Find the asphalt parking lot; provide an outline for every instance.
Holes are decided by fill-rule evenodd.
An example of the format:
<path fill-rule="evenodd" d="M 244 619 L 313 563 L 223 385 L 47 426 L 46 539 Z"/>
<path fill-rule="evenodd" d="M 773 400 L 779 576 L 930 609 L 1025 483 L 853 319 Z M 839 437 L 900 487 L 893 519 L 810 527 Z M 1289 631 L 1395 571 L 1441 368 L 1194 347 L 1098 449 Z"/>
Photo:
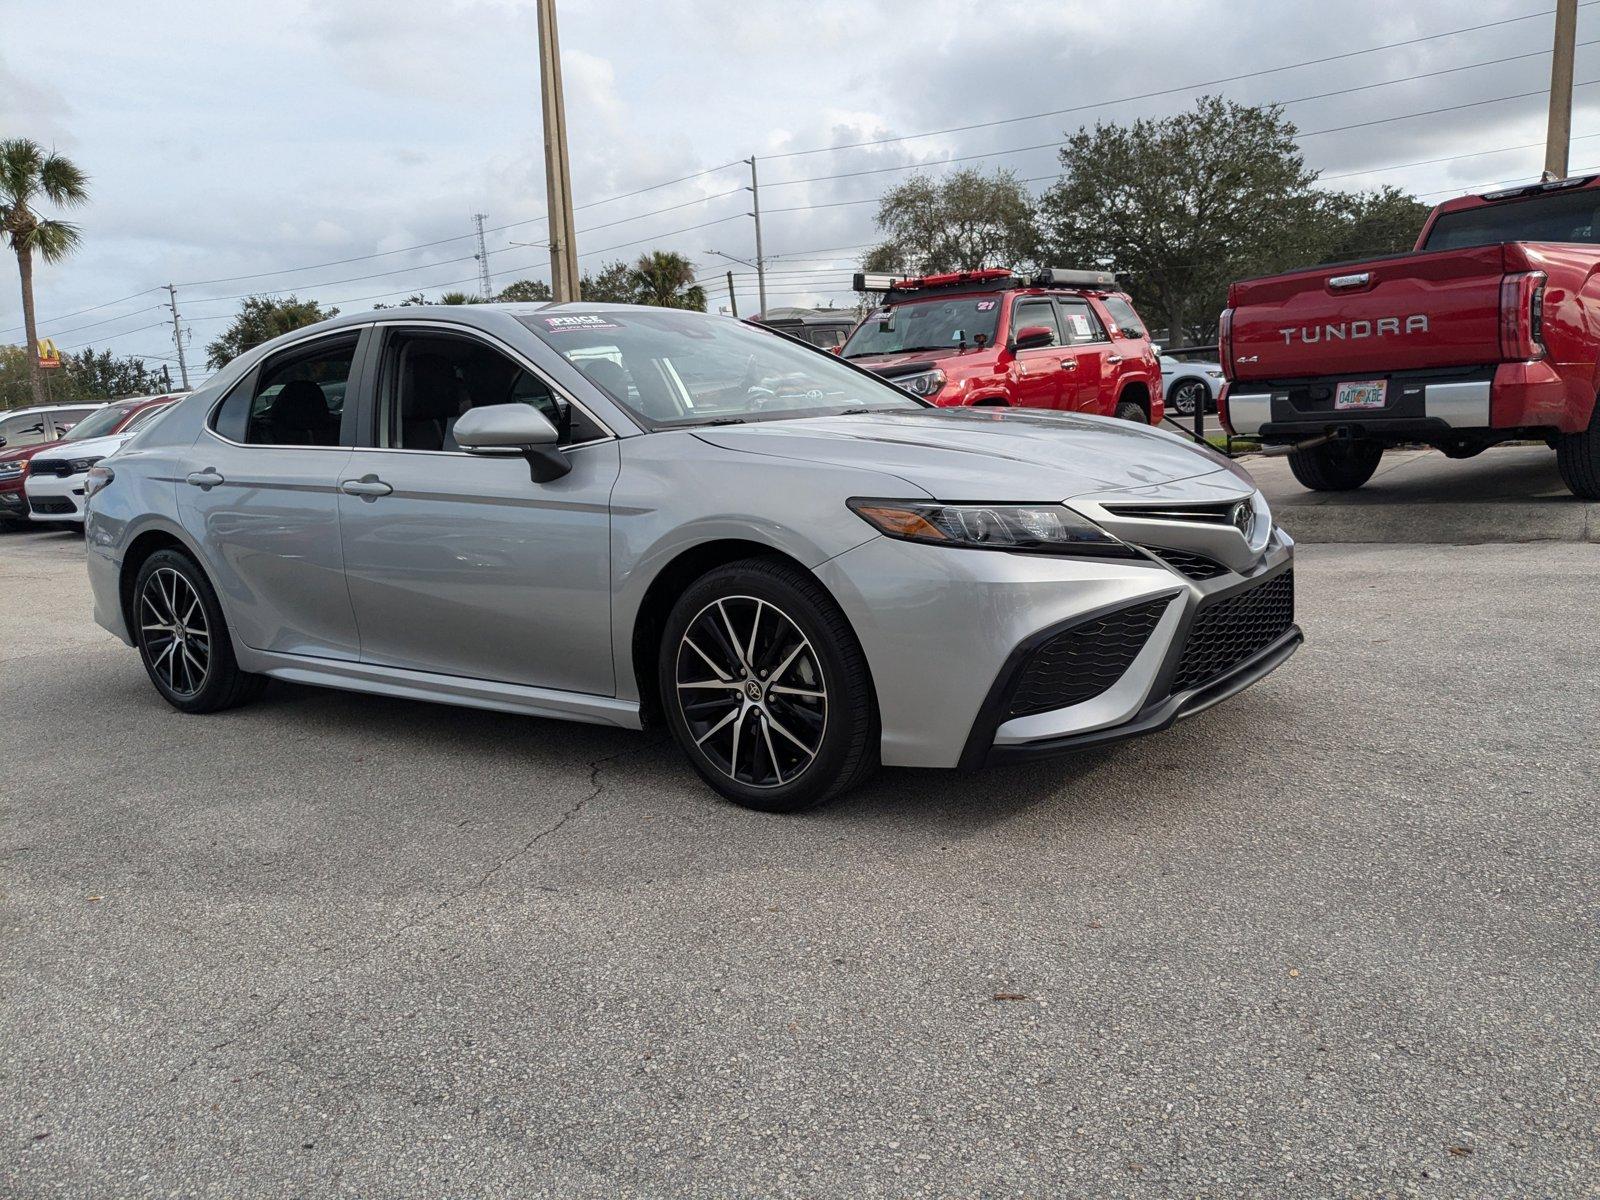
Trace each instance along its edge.
<path fill-rule="evenodd" d="M 834 806 L 795 819 L 760 816 L 717 802 L 663 742 L 635 734 L 277 685 L 255 706 L 215 717 L 181 717 L 157 699 L 133 654 L 91 624 L 80 540 L 57 532 L 0 534 L 4 887 L 0 947 L 0 1191 L 9 1196 L 528 1196 L 1595 1195 L 1600 1019 L 1595 983 L 1597 581 L 1592 544 L 1305 546 L 1297 572 L 1306 649 L 1258 688 L 1165 734 L 1094 754 L 967 777 L 897 770 Z"/>

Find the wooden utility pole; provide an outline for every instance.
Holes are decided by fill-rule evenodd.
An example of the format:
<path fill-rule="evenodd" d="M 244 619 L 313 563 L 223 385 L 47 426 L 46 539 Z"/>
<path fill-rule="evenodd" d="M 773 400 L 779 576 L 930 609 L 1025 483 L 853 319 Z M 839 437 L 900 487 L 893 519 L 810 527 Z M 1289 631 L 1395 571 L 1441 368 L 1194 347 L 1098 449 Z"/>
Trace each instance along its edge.
<path fill-rule="evenodd" d="M 731 269 L 726 272 L 726 279 L 729 293 L 731 313 L 736 320 L 739 316 L 738 311 L 736 294 L 734 288 L 734 277 Z"/>
<path fill-rule="evenodd" d="M 557 303 L 579 300 L 579 283 L 571 193 L 571 180 L 555 4 L 555 0 L 536 0 L 541 79 L 541 91 L 547 184 L 547 208 L 553 298 Z"/>
<path fill-rule="evenodd" d="M 752 183 L 749 189 L 752 195 L 753 210 L 750 214 L 754 221 L 755 253 L 755 265 L 757 276 L 760 316 L 764 316 L 768 308 L 766 281 L 766 261 L 763 250 L 761 217 L 757 171 L 757 159 L 753 156 L 747 160 L 750 166 Z"/>
<path fill-rule="evenodd" d="M 1549 110 L 1544 178 L 1548 180 L 1565 179 L 1568 174 L 1575 44 L 1578 0 L 1557 0 L 1549 100 Z"/>

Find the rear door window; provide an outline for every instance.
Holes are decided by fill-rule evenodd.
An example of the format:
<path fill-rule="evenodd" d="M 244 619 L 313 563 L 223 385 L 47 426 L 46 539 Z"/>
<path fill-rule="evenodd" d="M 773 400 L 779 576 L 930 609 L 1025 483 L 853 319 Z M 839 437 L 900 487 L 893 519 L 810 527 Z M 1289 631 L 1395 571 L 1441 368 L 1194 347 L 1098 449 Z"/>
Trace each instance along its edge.
<path fill-rule="evenodd" d="M 310 347 L 291 348 L 271 358 L 234 388 L 214 415 L 212 428 L 224 438 L 250 445 L 329 447 L 353 444 L 343 433 L 344 403 L 360 338 L 358 333 L 346 337 L 319 339 Z"/>
<path fill-rule="evenodd" d="M 1063 300 L 1059 302 L 1064 327 L 1070 343 L 1076 345 L 1090 344 L 1107 340 L 1104 327 L 1086 300 L 1072 300 Z"/>

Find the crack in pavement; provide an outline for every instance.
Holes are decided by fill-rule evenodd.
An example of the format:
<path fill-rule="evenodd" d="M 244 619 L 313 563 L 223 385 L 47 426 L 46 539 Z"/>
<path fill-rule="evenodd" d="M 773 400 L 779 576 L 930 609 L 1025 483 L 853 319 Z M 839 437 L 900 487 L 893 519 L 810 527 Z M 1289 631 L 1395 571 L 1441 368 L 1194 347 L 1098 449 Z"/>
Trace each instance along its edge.
<path fill-rule="evenodd" d="M 405 935 L 427 924 L 446 909 L 467 895 L 481 891 L 503 870 L 528 856 L 538 844 L 562 830 L 604 792 L 606 786 L 599 776 L 606 766 L 622 758 L 652 750 L 663 744 L 663 738 L 589 761 L 590 790 L 571 805 L 554 821 L 542 827 L 518 847 L 498 860 L 474 882 L 460 888 L 354 956 L 342 960 L 340 966 L 286 992 L 259 1012 L 234 1034 L 200 1052 L 171 1075 L 168 1082 L 175 1082 L 184 1074 L 196 1067 L 208 1055 L 232 1046 L 264 1029 L 293 998 L 325 983 L 341 969 L 346 969 L 367 960 Z"/>

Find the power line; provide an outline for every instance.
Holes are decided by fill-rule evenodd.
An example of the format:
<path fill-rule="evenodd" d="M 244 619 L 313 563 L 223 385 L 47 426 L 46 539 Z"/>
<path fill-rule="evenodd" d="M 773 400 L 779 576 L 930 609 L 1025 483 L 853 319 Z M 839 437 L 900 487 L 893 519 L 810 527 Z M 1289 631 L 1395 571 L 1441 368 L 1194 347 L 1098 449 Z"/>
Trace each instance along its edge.
<path fill-rule="evenodd" d="M 1548 94 L 1546 89 L 1531 91 L 1448 106 L 1412 113 L 1298 133 L 1296 139 L 1311 137 L 1386 124 L 1398 121 L 1456 111 L 1535 96 L 1544 96 Z M 1574 88 L 1593 85 L 1600 80 L 1590 80 L 1574 83 Z"/>
<path fill-rule="evenodd" d="M 1058 147 L 1063 143 L 1059 138 L 1047 142 L 952 157 L 938 160 L 897 164 L 889 166 L 772 182 L 766 187 L 774 188 L 946 165 Z M 1466 70 L 1507 63 L 1529 58 L 1549 56 L 1550 50 L 1540 50 L 1387 80 L 1273 102 L 1282 107 L 1451 74 Z M 1600 38 L 1578 44 L 1584 46 L 1600 44 Z"/>
<path fill-rule="evenodd" d="M 883 145 L 952 133 L 969 131 L 1070 114 L 1102 107 L 1191 91 L 1252 78 L 1256 78 L 1306 66 L 1320 65 L 1385 50 L 1415 45 L 1443 38 L 1514 24 L 1552 14 L 1553 7 L 1524 15 L 1440 32 L 1408 39 L 1190 84 L 1059 109 L 994 120 L 828 147 L 818 147 L 763 156 L 771 160 Z M 1591 6 L 1600 0 L 1582 0 L 1579 7 Z"/>

